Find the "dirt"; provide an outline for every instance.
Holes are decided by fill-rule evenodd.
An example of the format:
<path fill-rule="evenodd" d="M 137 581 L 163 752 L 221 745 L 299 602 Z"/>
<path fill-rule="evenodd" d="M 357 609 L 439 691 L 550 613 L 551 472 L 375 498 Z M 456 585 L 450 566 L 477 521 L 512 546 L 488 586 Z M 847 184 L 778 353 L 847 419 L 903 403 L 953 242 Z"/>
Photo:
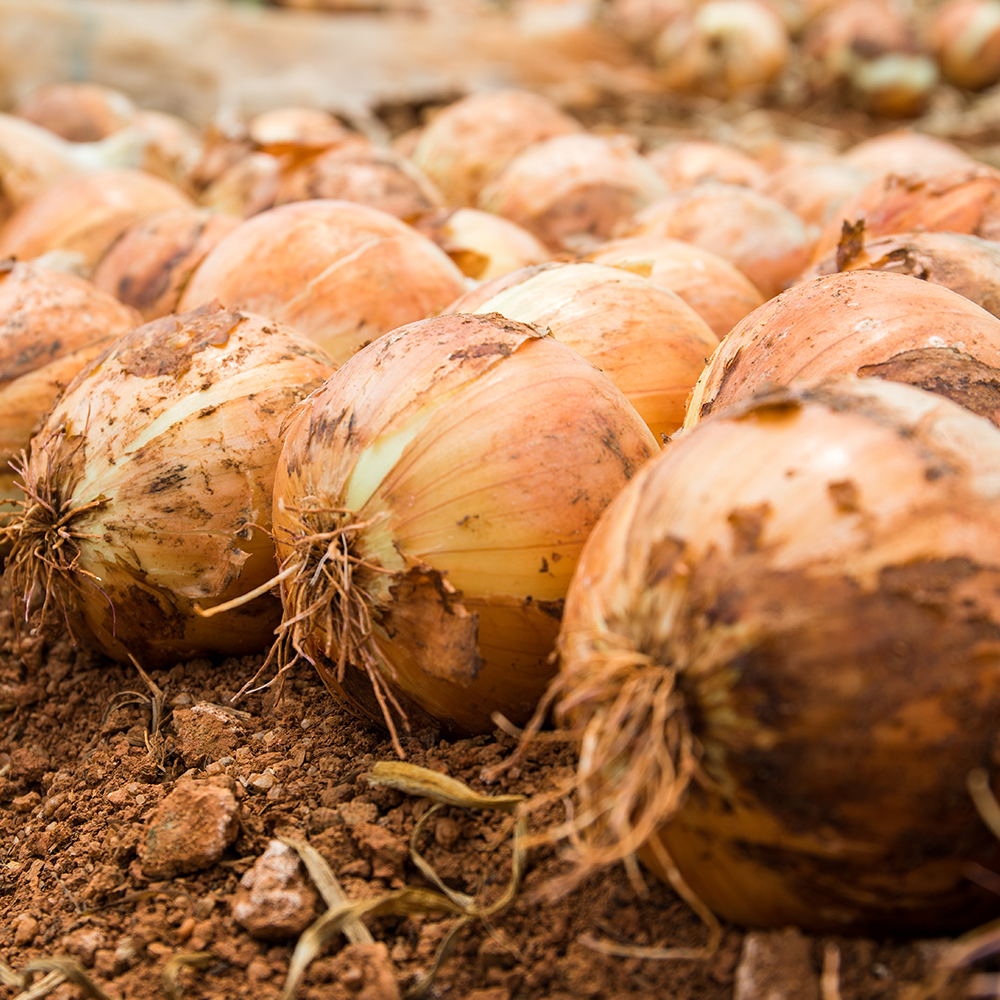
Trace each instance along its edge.
<path fill-rule="evenodd" d="M 395 758 L 385 734 L 341 710 L 308 667 L 293 671 L 277 705 L 271 688 L 230 705 L 232 696 L 260 665 L 260 658 L 196 661 L 148 674 L 164 696 L 158 705 L 137 671 L 76 647 L 66 637 L 53 642 L 16 637 L 8 610 L 0 613 L 0 827 L 5 854 L 0 865 L 0 959 L 19 972 L 31 961 L 68 955 L 109 998 L 278 998 L 294 951 L 295 935 L 277 940 L 251 936 L 233 917 L 242 878 L 278 835 L 304 838 L 321 853 L 353 901 L 409 886 L 429 886 L 410 856 L 409 839 L 427 801 L 367 783 L 373 763 Z M 558 846 L 532 847 L 523 885 L 515 901 L 486 924 L 473 922 L 460 931 L 453 954 L 443 962 L 427 996 L 488 1000 L 668 997 L 720 1000 L 731 997 L 745 934 L 726 926 L 718 952 L 704 960 L 653 960 L 605 955 L 586 943 L 593 938 L 633 945 L 697 947 L 707 941 L 706 927 L 671 890 L 648 875 L 643 896 L 621 869 L 603 872 L 557 902 L 547 902 L 543 889 L 569 868 Z M 344 945 L 339 935 L 308 967 L 299 989 L 300 997 L 393 1000 L 424 975 L 456 917 L 433 913 L 369 919 L 375 944 Z M 427 738 L 404 741 L 409 761 L 459 779 L 478 792 L 535 794 L 552 787 L 575 764 L 571 746 L 544 740 L 492 784 L 483 783 L 482 770 L 510 755 L 515 740 L 499 731 L 493 736 L 449 742 Z M 450 888 L 497 897 L 511 876 L 511 853 L 505 816 L 448 807 L 433 817 L 421 840 L 421 852 Z M 162 830 L 165 797 L 208 787 L 233 804 L 235 839 L 213 853 L 202 834 L 188 865 L 208 866 L 168 878 L 150 876 L 151 828 Z M 905 999 L 930 971 L 936 943 L 838 939 L 843 1000 Z M 815 984 L 831 940 L 806 939 Z M 308 920 L 317 896 L 300 871 L 302 886 L 293 899 Z M 66 981 L 48 995 L 68 999 L 88 994 Z M 559 819 L 560 805 L 534 815 L 535 829 Z M 964 993 L 962 979 L 939 996 Z M 17 987 L 0 987 L 0 996 L 15 997 Z"/>

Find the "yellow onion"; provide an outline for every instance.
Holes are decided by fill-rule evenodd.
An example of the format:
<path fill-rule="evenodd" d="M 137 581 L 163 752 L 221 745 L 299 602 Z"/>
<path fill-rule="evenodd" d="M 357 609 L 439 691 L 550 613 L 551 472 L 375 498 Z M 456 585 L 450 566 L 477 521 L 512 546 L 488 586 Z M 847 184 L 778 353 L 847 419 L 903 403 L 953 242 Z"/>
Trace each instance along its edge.
<path fill-rule="evenodd" d="M 51 131 L 64 139 L 76 142 L 91 142 L 101 140 L 123 128 L 133 119 L 137 109 L 131 99 L 118 90 L 92 82 L 71 82 L 46 85 L 35 90 L 14 108 L 15 114 Z"/>
<path fill-rule="evenodd" d="M 200 156 L 190 171 L 189 181 L 193 189 L 199 196 L 219 180 L 227 172 L 254 150 L 254 145 L 249 136 L 248 130 L 243 123 L 223 117 L 219 120 L 212 123 L 205 129 Z"/>
<path fill-rule="evenodd" d="M 354 709 L 395 730 L 401 713 L 414 728 L 432 720 L 452 734 L 491 732 L 495 710 L 519 722 L 528 718 L 554 669 L 550 661 L 565 591 L 583 542 L 601 511 L 658 446 L 639 416 L 607 378 L 573 351 L 531 327 L 496 316 L 455 315 L 422 321 L 391 332 L 354 356 L 308 401 L 289 424 L 275 482 L 274 527 L 283 579 L 285 663 L 297 653 L 316 663 L 328 687 Z"/>
<path fill-rule="evenodd" d="M 584 263 L 549 263 L 523 269 L 473 289 L 450 307 L 449 312 L 485 314 L 498 313 L 511 319 L 541 327 L 598 367 L 619 388 L 656 436 L 669 436 L 683 424 L 686 400 L 719 339 L 697 313 L 672 291 L 630 271 L 600 264 Z"/>
<path fill-rule="evenodd" d="M 661 68 L 660 77 L 666 87 L 683 91 L 695 91 L 722 99 L 736 97 L 758 97 L 777 80 L 787 64 L 790 48 L 788 32 L 781 18 L 773 11 L 755 0 L 704 0 L 690 15 L 673 18 L 656 39 L 654 55 Z"/>
<path fill-rule="evenodd" d="M 227 306 L 249 310 L 285 322 L 314 340 L 340 364 L 374 338 L 405 323 L 436 314 L 465 291 L 465 278 L 455 264 L 430 240 L 391 215 L 366 206 L 343 201 L 319 199 L 292 203 L 253 216 L 231 232 L 206 256 L 186 287 L 179 306 L 183 311 L 215 298 Z"/>
<path fill-rule="evenodd" d="M 840 158 L 846 164 L 866 170 L 878 176 L 893 174 L 908 177 L 942 174 L 950 170 L 974 166 L 974 161 L 962 149 L 945 139 L 906 129 L 898 129 L 869 138 L 856 144 L 844 152 Z"/>
<path fill-rule="evenodd" d="M 190 206 L 171 209 L 151 215 L 129 226 L 110 247 L 89 276 L 93 284 L 139 311 L 145 322 L 175 311 L 182 293 L 191 275 L 209 251 L 227 234 L 239 224 L 240 219 L 203 208 Z"/>
<path fill-rule="evenodd" d="M 311 342 L 274 322 L 214 306 L 153 321 L 122 336 L 73 380 L 32 441 L 22 478 L 29 503 L 7 532 L 13 544 L 5 572 L 18 619 L 35 629 L 67 625 L 75 638 L 123 661 L 131 652 L 145 665 L 165 665 L 208 652 L 240 656 L 266 648 L 281 615 L 277 600 L 265 590 L 259 599 L 210 620 L 196 615 L 195 606 L 212 607 L 266 584 L 277 570 L 269 530 L 274 471 L 280 448 L 280 425 L 291 408 L 332 373 L 332 365 Z"/>
<path fill-rule="evenodd" d="M 457 206 L 476 206 L 481 188 L 531 145 L 551 137 L 579 131 L 582 126 L 545 97 L 527 91 L 497 90 L 473 94 L 449 105 L 438 113 L 422 132 L 413 155 L 413 161 L 436 184 L 448 203 Z"/>
<path fill-rule="evenodd" d="M 676 190 L 707 181 L 717 181 L 754 187 L 763 186 L 767 173 L 755 160 L 740 150 L 727 144 L 703 140 L 678 140 L 661 146 L 647 154 L 647 158 L 658 171 L 670 190 Z"/>
<path fill-rule="evenodd" d="M 929 46 L 936 58 L 944 78 L 955 86 L 972 90 L 980 90 L 1000 81 L 1000 3 L 995 0 L 950 0 L 937 8 L 929 24 L 927 34 Z"/>
<path fill-rule="evenodd" d="M 719 338 L 724 337 L 735 324 L 764 301 L 764 297 L 743 273 L 719 255 L 690 243 L 662 237 L 635 237 L 611 241 L 602 245 L 586 258 L 591 262 L 624 268 L 676 293 L 702 318 Z"/>
<path fill-rule="evenodd" d="M 901 273 L 857 270 L 818 278 L 798 285 L 761 306 L 733 328 L 707 365 L 689 400 L 686 427 L 770 385 L 787 385 L 795 379 L 818 379 L 837 374 L 854 374 L 912 383 L 947 396 L 1000 424 L 1000 320 L 947 287 Z"/>
<path fill-rule="evenodd" d="M 310 157 L 291 157 L 279 172 L 271 175 L 253 192 L 245 210 L 246 215 L 286 203 L 311 199 L 340 199 L 364 204 L 410 222 L 443 206 L 443 199 L 431 181 L 410 161 L 388 149 L 376 149 L 369 145 L 349 144 L 328 149 Z"/>
<path fill-rule="evenodd" d="M 922 177 L 908 177 L 891 174 L 875 180 L 854 198 L 844 203 L 837 216 L 831 220 L 814 248 L 813 259 L 818 260 L 832 253 L 840 242 L 844 224 L 856 225 L 863 220 L 866 233 L 872 237 L 919 230 L 967 233 L 989 239 L 1000 238 L 1000 170 L 981 164 Z"/>
<path fill-rule="evenodd" d="M 414 221 L 414 226 L 443 249 L 467 277 L 481 281 L 487 281 L 526 266 L 541 263 L 549 259 L 550 253 L 533 234 L 515 223 L 495 214 L 472 208 L 459 208 L 452 210 L 443 210 L 426 215 Z"/>
<path fill-rule="evenodd" d="M 767 298 L 775 295 L 790 283 L 806 264 L 812 241 L 802 221 L 785 206 L 761 193 L 743 186 L 707 182 L 691 188 L 669 194 L 638 213 L 625 235 L 666 237 L 689 242 L 718 254 L 738 268 Z"/>
<path fill-rule="evenodd" d="M 751 398 L 680 436 L 634 478 L 591 533 L 568 593 L 562 628 L 556 715 L 581 737 L 579 822 L 593 834 L 582 846 L 584 870 L 638 853 L 655 872 L 686 888 L 723 918 L 755 927 L 799 926 L 813 931 L 936 934 L 965 929 L 1000 912 L 998 898 L 966 876 L 976 864 L 997 871 L 1000 845 L 978 815 L 965 786 L 972 768 L 996 769 L 995 742 L 1000 696 L 1000 430 L 944 398 L 907 386 L 848 377 L 825 384 L 777 390 Z"/>
<path fill-rule="evenodd" d="M 128 127 L 130 131 L 145 142 L 142 158 L 139 164 L 145 170 L 167 179 L 190 194 L 194 192 L 191 175 L 201 156 L 202 142 L 199 131 L 178 116 L 161 111 L 141 109 L 133 117 Z"/>
<path fill-rule="evenodd" d="M 479 207 L 511 219 L 532 232 L 550 249 L 587 250 L 600 241 L 609 237 L 637 211 L 665 193 L 665 185 L 652 165 L 636 151 L 631 137 L 621 136 L 607 138 L 587 133 L 557 136 L 531 146 L 510 163 L 480 194 Z"/>
<path fill-rule="evenodd" d="M 842 240 L 836 255 L 823 260 L 804 275 L 804 280 L 847 270 L 879 270 L 910 275 L 949 288 L 969 299 L 995 316 L 1000 317 L 1000 243 L 971 235 L 949 232 L 914 232 L 865 241 L 863 232 L 856 237 L 850 232 Z"/>
<path fill-rule="evenodd" d="M 162 179 L 140 170 L 120 169 L 67 175 L 54 181 L 40 194 L 22 206 L 0 229 L 0 257 L 14 256 L 25 261 L 53 251 L 78 255 L 80 273 L 87 274 L 119 235 L 133 222 L 160 211 L 191 205 L 190 201 L 178 188 Z"/>
<path fill-rule="evenodd" d="M 281 158 L 266 152 L 252 152 L 239 159 L 225 170 L 202 191 L 198 200 L 204 206 L 223 214 L 242 217 L 250 216 L 266 208 L 268 202 L 273 200 L 273 192 L 276 188 L 281 170 Z"/>
<path fill-rule="evenodd" d="M 30 263 L 16 263 L 9 259 L 0 264 L 0 450 L 0 528 L 15 508 L 14 504 L 25 496 L 15 485 L 15 474 L 11 466 L 27 448 L 34 430 L 64 388 L 81 369 L 115 339 L 142 321 L 137 312 L 78 277 Z"/>
<path fill-rule="evenodd" d="M 316 152 L 346 143 L 358 143 L 368 145 L 367 140 L 353 132 L 328 113 L 316 108 L 295 106 L 284 106 L 257 114 L 248 124 L 247 130 L 250 140 L 257 149 L 276 155 Z"/>
<path fill-rule="evenodd" d="M 774 173 L 759 186 L 760 190 L 794 212 L 818 236 L 834 217 L 839 218 L 842 207 L 861 193 L 873 179 L 872 173 L 844 162 L 833 161 L 802 164 L 791 164 Z"/>
<path fill-rule="evenodd" d="M 635 45 L 649 45 L 667 26 L 675 18 L 689 14 L 693 7 L 693 0 L 609 0 L 603 15 L 604 22 L 614 31 Z"/>

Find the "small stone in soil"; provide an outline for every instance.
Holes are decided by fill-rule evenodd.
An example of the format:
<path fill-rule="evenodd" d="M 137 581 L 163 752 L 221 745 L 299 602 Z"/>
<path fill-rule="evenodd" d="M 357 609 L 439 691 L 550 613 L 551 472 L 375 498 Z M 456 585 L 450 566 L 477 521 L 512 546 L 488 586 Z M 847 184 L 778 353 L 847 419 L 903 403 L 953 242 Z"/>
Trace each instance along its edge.
<path fill-rule="evenodd" d="M 745 937 L 741 955 L 735 974 L 734 1000 L 820 1000 L 819 980 L 811 961 L 809 940 L 795 928 L 775 932 L 751 932 Z"/>
<path fill-rule="evenodd" d="M 277 840 L 272 840 L 263 854 L 243 877 L 232 905 L 233 918 L 252 935 L 265 940 L 280 940 L 296 936 L 315 919 L 318 895 L 313 887 L 307 882 L 298 856 L 294 850 Z"/>

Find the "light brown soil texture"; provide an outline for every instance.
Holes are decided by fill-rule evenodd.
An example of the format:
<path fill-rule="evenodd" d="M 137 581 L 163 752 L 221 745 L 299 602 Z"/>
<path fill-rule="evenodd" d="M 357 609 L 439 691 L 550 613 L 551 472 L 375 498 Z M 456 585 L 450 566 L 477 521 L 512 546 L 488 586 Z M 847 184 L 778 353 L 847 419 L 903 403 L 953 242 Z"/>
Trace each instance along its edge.
<path fill-rule="evenodd" d="M 160 733 L 151 733 L 150 690 L 135 670 L 73 647 L 72 642 L 16 638 L 9 610 L 0 613 L 0 843 L 0 960 L 19 972 L 33 959 L 71 956 L 107 997 L 140 1000 L 171 996 L 271 1000 L 281 991 L 296 941 L 254 938 L 233 919 L 238 884 L 277 833 L 306 838 L 324 856 L 351 899 L 362 899 L 407 885 L 428 885 L 409 855 L 409 837 L 427 802 L 366 782 L 373 762 L 395 758 L 384 734 L 341 710 L 308 667 L 294 671 L 278 704 L 270 691 L 247 696 L 233 713 L 230 700 L 261 660 L 196 661 L 150 675 L 166 696 Z M 638 945 L 698 946 L 707 938 L 704 926 L 669 888 L 649 878 L 646 898 L 640 898 L 621 868 L 595 876 L 558 903 L 545 902 L 538 890 L 568 868 L 556 847 L 534 847 L 520 896 L 488 924 L 472 923 L 460 932 L 454 953 L 444 961 L 427 996 L 471 1000 L 576 1000 L 580 998 L 729 1000 L 743 943 L 742 930 L 726 927 L 721 949 L 710 960 L 659 961 L 603 955 L 583 943 L 588 936 Z M 368 923 L 377 945 L 345 945 L 340 936 L 308 967 L 298 994 L 311 1000 L 394 1000 L 425 973 L 455 916 L 429 915 L 372 918 Z M 178 786 L 235 795 L 238 832 L 219 860 L 198 871 L 152 880 L 142 868 L 150 827 L 161 801 Z M 503 733 L 455 742 L 409 739 L 409 761 L 451 775 L 483 793 L 537 793 L 553 786 L 573 764 L 573 751 L 562 743 L 541 742 L 491 786 L 483 783 L 480 772 L 510 754 L 515 741 Z M 504 816 L 448 808 L 434 816 L 422 840 L 422 852 L 450 888 L 499 894 L 511 875 L 510 838 L 492 852 L 487 846 L 507 833 Z M 843 1000 L 896 1000 L 926 976 L 934 949 L 927 943 L 843 939 L 839 986 Z M 809 939 L 809 955 L 818 978 L 827 941 Z M 48 995 L 68 999 L 87 995 L 67 981 Z M 561 807 L 537 813 L 535 828 L 558 820 Z M 938 996 L 962 996 L 968 984 L 959 979 Z M 201 954 L 178 972 L 177 955 Z M 16 997 L 18 989 L 0 986 L 0 997 Z"/>

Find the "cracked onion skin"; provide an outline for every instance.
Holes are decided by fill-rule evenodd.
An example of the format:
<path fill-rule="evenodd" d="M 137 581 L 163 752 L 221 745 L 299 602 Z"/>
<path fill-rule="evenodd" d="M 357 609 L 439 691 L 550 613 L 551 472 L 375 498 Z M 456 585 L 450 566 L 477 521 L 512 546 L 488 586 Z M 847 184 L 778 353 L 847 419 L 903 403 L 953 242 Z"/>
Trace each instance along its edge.
<path fill-rule="evenodd" d="M 642 859 L 665 878 L 664 849 L 692 891 L 719 916 L 739 924 L 841 933 L 950 933 L 1000 915 L 1000 899 L 966 876 L 977 865 L 997 871 L 1000 845 L 979 817 L 965 786 L 971 769 L 987 768 L 998 788 L 995 753 L 1000 682 L 1000 433 L 993 425 L 936 395 L 908 386 L 850 377 L 759 394 L 678 437 L 636 476 L 598 523 L 584 550 L 565 602 L 556 717 L 586 739 L 578 778 L 585 795 L 579 811 L 600 816 L 587 849 L 604 864 L 639 848 Z"/>
<path fill-rule="evenodd" d="M 22 477 L 30 502 L 8 530 L 12 546 L 5 573 L 17 619 L 37 629 L 68 626 L 74 638 L 122 661 L 133 653 L 144 666 L 162 666 L 209 653 L 241 655 L 265 650 L 280 619 L 280 602 L 269 593 L 212 620 L 198 616 L 194 606 L 211 607 L 247 593 L 273 577 L 276 568 L 269 528 L 274 471 L 280 448 L 280 424 L 290 409 L 331 374 L 334 365 L 309 341 L 281 324 L 211 305 L 181 315 L 164 317 L 124 334 L 76 376 L 33 439 Z"/>
<path fill-rule="evenodd" d="M 946 396 L 996 423 L 1000 422 L 1000 320 L 959 293 L 920 278 L 887 271 L 856 270 L 817 278 L 797 285 L 759 307 L 737 324 L 712 356 L 688 400 L 685 427 L 691 427 L 701 419 L 749 396 L 768 385 L 787 385 L 795 379 L 817 379 L 845 373 L 909 383 Z"/>
<path fill-rule="evenodd" d="M 603 509 L 659 446 L 641 419 L 613 383 L 575 352 L 532 327 L 496 315 L 446 315 L 399 328 L 355 355 L 301 408 L 288 428 L 275 481 L 274 530 L 282 572 L 295 570 L 283 583 L 285 662 L 297 652 L 314 662 L 332 693 L 355 711 L 395 730 L 400 713 L 389 704 L 395 698 L 413 729 L 429 726 L 457 734 L 493 732 L 495 710 L 520 723 L 529 717 L 555 668 L 550 661 L 565 591 L 584 540 Z"/>

